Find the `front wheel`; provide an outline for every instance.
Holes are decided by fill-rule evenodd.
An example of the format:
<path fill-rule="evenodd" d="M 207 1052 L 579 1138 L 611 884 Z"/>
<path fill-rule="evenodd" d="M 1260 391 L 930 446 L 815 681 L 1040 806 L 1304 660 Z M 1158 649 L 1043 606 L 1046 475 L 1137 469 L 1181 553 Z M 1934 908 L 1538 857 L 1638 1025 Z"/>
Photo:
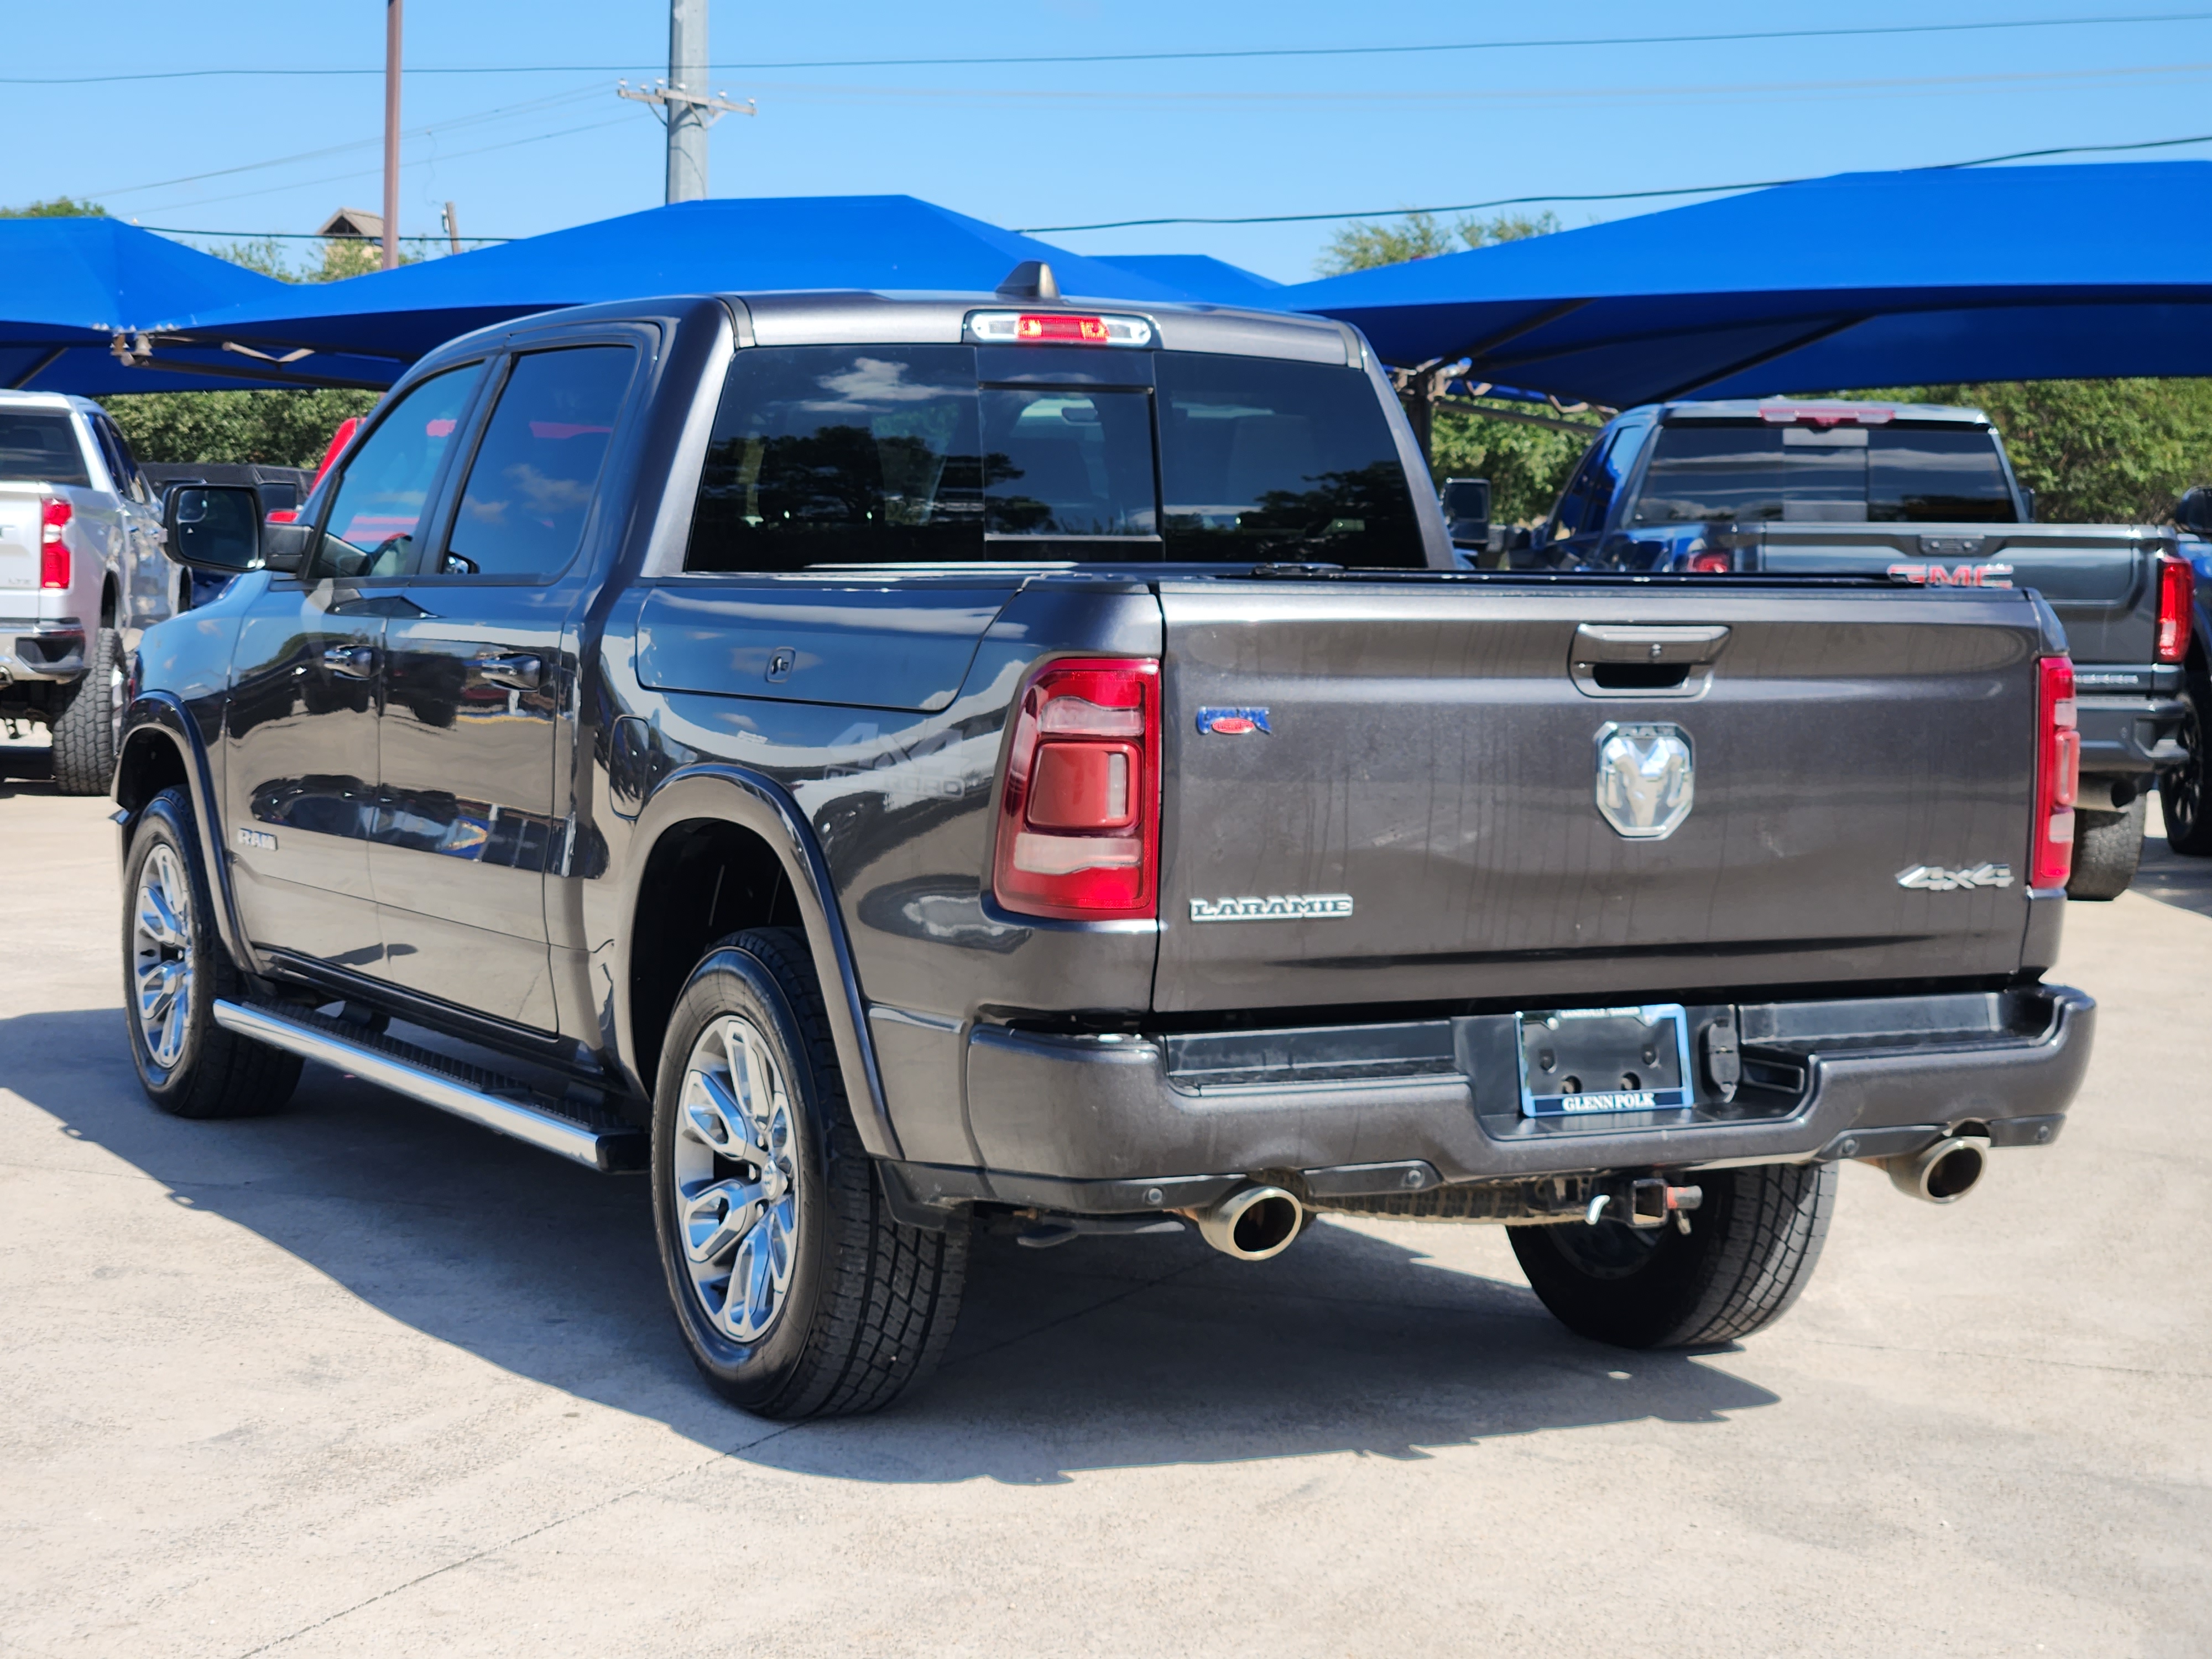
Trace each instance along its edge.
<path fill-rule="evenodd" d="M 259 1115 L 276 1111 L 289 1099 L 301 1072 L 301 1058 L 243 1037 L 215 1022 L 214 1001 L 242 994 L 240 977 L 215 930 L 210 890 L 200 865 L 190 803 L 182 791 L 172 788 L 157 795 L 143 810 L 130 842 L 121 942 L 131 1051 L 143 1088 L 155 1106 L 176 1116 L 201 1119 Z"/>
<path fill-rule="evenodd" d="M 667 1027 L 655 1096 L 652 1163 L 657 1237 L 677 1320 L 695 1362 L 709 1383 L 734 1403 L 761 1416 L 793 1419 L 873 1412 L 921 1381 L 940 1358 L 957 1317 L 968 1248 L 964 1227 L 938 1232 L 903 1226 L 890 1216 L 852 1120 L 818 984 L 802 936 L 787 929 L 757 929 L 734 934 L 713 948 L 691 973 Z"/>
<path fill-rule="evenodd" d="M 1560 1322 L 1582 1336 L 1626 1348 L 1672 1348 L 1729 1341 L 1758 1331 L 1781 1317 L 1801 1293 L 1816 1264 L 1832 1216 L 1838 1182 L 1835 1165 L 1764 1165 L 1698 1174 L 1704 1197 L 1686 1236 L 1672 1226 L 1642 1231 L 1614 1220 L 1510 1228 L 1514 1251 L 1536 1295 Z"/>

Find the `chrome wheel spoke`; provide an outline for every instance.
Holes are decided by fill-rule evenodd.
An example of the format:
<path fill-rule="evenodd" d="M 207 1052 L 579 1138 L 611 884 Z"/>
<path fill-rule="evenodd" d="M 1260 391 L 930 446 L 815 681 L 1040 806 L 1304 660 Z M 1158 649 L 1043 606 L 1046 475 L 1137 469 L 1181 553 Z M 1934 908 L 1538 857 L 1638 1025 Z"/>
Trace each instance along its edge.
<path fill-rule="evenodd" d="M 688 1256 L 696 1264 L 720 1262 L 753 1231 L 763 1210 L 760 1188 L 736 1179 L 717 1182 L 682 1194 L 679 1200 Z"/>
<path fill-rule="evenodd" d="M 714 1021 L 693 1044 L 676 1110 L 672 1166 L 674 1220 L 697 1302 L 711 1324 L 726 1337 L 749 1343 L 760 1340 L 779 1317 L 796 1268 L 799 1194 L 795 1179 L 797 1150 L 787 1092 L 774 1046 L 752 1020 L 733 1013 Z"/>
<path fill-rule="evenodd" d="M 194 984 L 191 905 L 183 869 L 173 849 L 158 845 L 141 867 L 132 905 L 131 970 L 134 1003 L 140 1037 L 155 1066 L 166 1069 L 176 1063 L 185 1044 Z"/>

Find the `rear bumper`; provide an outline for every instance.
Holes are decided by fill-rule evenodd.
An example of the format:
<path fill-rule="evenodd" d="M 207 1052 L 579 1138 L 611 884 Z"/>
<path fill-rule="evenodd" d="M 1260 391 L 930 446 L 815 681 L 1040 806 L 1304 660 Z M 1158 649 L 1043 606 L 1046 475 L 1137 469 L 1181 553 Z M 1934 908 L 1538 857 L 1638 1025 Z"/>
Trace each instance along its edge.
<path fill-rule="evenodd" d="M 1308 1036 L 1328 1036 L 1336 1080 L 1299 1081 L 1296 1064 L 1239 1074 L 1190 1049 L 1218 1040 L 1077 1037 L 979 1028 L 968 1049 L 969 1120 L 984 1168 L 890 1165 L 917 1206 L 986 1200 L 1078 1212 L 1126 1212 L 1208 1203 L 1255 1172 L 1299 1182 L 1317 1198 L 1401 1193 L 1447 1183 L 1727 1164 L 1820 1161 L 1912 1152 L 1966 1124 L 2000 1146 L 2046 1145 L 2056 1139 L 2086 1068 L 2094 1036 L 2094 1002 L 2070 988 L 2035 986 L 1997 993 L 1741 1006 L 1736 1011 L 1747 1082 L 1729 1103 L 1701 1079 L 1697 1108 L 1567 1121 L 1521 1117 L 1515 1019 L 1507 1014 L 1353 1029 L 1376 1057 L 1358 1080 L 1344 1081 L 1345 1033 L 1241 1034 L 1232 1041 L 1246 1054 L 1273 1036 L 1290 1054 Z M 1693 1026 L 1722 1010 L 1692 1009 Z"/>
<path fill-rule="evenodd" d="M 64 681 L 79 678 L 85 671 L 86 631 L 74 617 L 54 619 L 0 618 L 0 684 L 14 681 Z"/>
<path fill-rule="evenodd" d="M 2106 695 L 2083 693 L 2076 696 L 2077 715 L 2081 739 L 2081 772 L 2091 775 L 2143 774 L 2178 763 L 2185 757 L 2178 739 L 2185 708 L 2179 697 L 2160 695 Z"/>

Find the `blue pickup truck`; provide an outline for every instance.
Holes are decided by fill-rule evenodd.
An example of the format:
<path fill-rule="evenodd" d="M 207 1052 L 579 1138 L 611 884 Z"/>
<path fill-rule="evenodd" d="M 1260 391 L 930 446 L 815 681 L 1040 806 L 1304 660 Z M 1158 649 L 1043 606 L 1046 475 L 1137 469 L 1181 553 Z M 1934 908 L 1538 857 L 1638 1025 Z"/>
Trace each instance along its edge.
<path fill-rule="evenodd" d="M 1515 566 L 1589 572 L 1872 574 L 1916 586 L 2034 588 L 2051 604 L 2065 628 L 2079 690 L 2081 787 L 2069 897 L 2110 900 L 2130 884 L 2140 854 L 2148 792 L 2156 780 L 2194 779 L 2187 685 L 2204 681 L 2212 659 L 2212 631 L 2193 603 L 2197 574 L 2168 526 L 2037 524 L 2033 492 L 2019 483 L 1996 429 L 1981 410 L 1952 406 L 1775 399 L 1667 403 L 1623 410 L 1597 434 L 1531 545 L 1510 556 Z M 2168 828 L 2182 817 L 2177 850 L 2212 854 L 2212 836 L 2168 787 Z M 1463 563 L 1482 556 L 1463 546 Z"/>

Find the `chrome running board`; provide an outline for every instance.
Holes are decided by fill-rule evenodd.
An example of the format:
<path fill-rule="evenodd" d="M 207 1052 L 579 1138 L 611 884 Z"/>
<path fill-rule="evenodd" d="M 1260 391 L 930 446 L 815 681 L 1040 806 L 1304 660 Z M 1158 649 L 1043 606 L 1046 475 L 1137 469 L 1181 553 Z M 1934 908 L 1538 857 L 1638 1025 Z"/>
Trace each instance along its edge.
<path fill-rule="evenodd" d="M 634 1170 L 645 1167 L 647 1139 L 641 1130 L 626 1125 L 598 1125 L 558 1114 L 545 1096 L 529 1100 L 530 1085 L 310 1012 L 217 1000 L 212 1007 L 216 1021 L 227 1030 L 270 1046 L 339 1067 L 399 1094 L 601 1171 Z"/>

